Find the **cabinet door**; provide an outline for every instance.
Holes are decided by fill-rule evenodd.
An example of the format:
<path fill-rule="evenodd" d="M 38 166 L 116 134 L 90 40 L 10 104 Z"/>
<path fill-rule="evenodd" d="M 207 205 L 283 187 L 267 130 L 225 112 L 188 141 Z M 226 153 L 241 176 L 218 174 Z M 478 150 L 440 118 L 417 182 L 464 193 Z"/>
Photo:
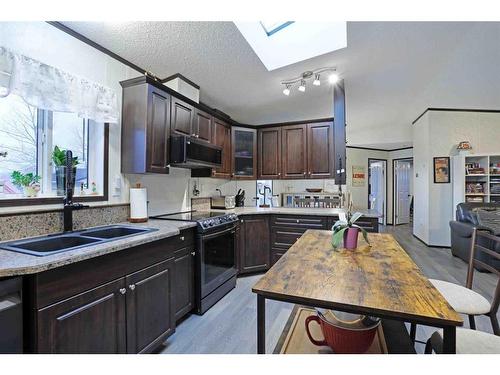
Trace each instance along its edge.
<path fill-rule="evenodd" d="M 262 129 L 258 131 L 258 145 L 259 153 L 258 151 L 259 160 L 258 164 L 259 178 L 266 179 L 279 179 L 281 176 L 281 155 L 282 151 L 281 142 L 281 130 L 280 126 L 275 128 Z"/>
<path fill-rule="evenodd" d="M 193 247 L 189 247 L 176 251 L 173 272 L 173 299 L 175 315 L 175 320 L 178 320 L 191 311 L 194 307 L 194 260 L 195 252 Z"/>
<path fill-rule="evenodd" d="M 212 143 L 223 148 L 222 153 L 222 167 L 214 169 L 212 173 L 213 177 L 225 178 L 231 178 L 231 130 L 229 126 L 223 122 L 215 118 L 214 118 L 213 122 L 212 139 Z"/>
<path fill-rule="evenodd" d="M 315 123 L 307 125 L 307 178 L 333 178 L 334 159 L 333 150 L 333 127 L 332 123 Z"/>
<path fill-rule="evenodd" d="M 169 156 L 170 112 L 170 96 L 159 90 L 149 85 L 148 110 L 147 141 L 147 171 L 153 173 L 168 173 Z"/>
<path fill-rule="evenodd" d="M 126 295 L 127 327 L 127 353 L 139 353 L 148 352 L 153 349 L 174 331 L 174 317 L 171 300 L 172 290 L 172 276 L 173 272 L 174 258 L 172 258 L 132 274 L 126 276 L 126 287 L 127 291 Z"/>
<path fill-rule="evenodd" d="M 193 131 L 196 134 L 195 137 L 206 142 L 211 143 L 212 139 L 212 134 L 211 136 L 212 128 L 212 116 L 207 113 L 197 109 L 196 108 L 195 113 Z"/>
<path fill-rule="evenodd" d="M 191 136 L 195 136 L 196 134 L 193 130 L 193 107 L 177 98 L 172 97 L 171 131 L 178 134 L 186 135 Z"/>
<path fill-rule="evenodd" d="M 260 271 L 264 271 L 269 268 L 270 260 L 270 244 L 269 219 L 267 215 L 257 215 L 253 216 L 243 216 L 240 222 L 240 244 L 239 248 L 240 252 L 239 257 L 240 273 L 246 273 Z"/>
<path fill-rule="evenodd" d="M 233 127 L 231 132 L 232 160 L 233 177 L 237 179 L 256 179 L 257 175 L 257 134 L 255 129 L 251 129 L 238 127 Z"/>
<path fill-rule="evenodd" d="M 291 126 L 282 127 L 282 155 L 283 159 L 282 164 L 282 174 L 283 178 L 306 178 L 307 163 L 306 150 L 306 125 L 295 125 Z"/>
<path fill-rule="evenodd" d="M 37 352 L 44 353 L 76 354 L 107 353 L 126 353 L 125 293 L 124 279 L 121 278 L 42 309 L 38 310 L 37 331 Z"/>

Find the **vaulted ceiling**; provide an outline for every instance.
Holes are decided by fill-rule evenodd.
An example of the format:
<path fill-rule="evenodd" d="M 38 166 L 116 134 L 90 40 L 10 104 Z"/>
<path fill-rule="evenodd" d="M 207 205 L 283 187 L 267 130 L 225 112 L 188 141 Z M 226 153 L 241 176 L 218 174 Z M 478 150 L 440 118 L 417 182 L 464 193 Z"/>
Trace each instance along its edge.
<path fill-rule="evenodd" d="M 346 83 L 347 135 L 349 144 L 370 146 L 383 145 L 401 146 L 411 144 L 411 122 L 428 107 L 479 108 L 496 109 L 500 108 L 500 42 L 500 23 L 398 22 L 348 22 L 347 27 L 348 48 L 320 56 L 272 71 L 267 70 L 232 22 L 135 22 L 113 23 L 91 22 L 64 22 L 67 26 L 160 77 L 181 73 L 201 86 L 200 97 L 202 101 L 225 112 L 240 123 L 261 124 L 332 116 L 333 89 L 325 83 L 318 87 L 309 87 L 304 94 L 294 91 L 287 97 L 282 94 L 281 80 L 296 76 L 304 71 L 326 66 L 335 66 Z"/>

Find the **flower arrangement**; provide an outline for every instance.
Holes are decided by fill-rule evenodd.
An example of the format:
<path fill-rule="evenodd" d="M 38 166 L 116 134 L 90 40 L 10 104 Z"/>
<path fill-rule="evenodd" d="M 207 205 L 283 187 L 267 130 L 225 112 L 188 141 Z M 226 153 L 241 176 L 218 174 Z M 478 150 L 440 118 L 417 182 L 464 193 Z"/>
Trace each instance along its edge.
<path fill-rule="evenodd" d="M 361 230 L 364 240 L 370 245 L 367 233 L 365 229 L 355 224 L 355 223 L 363 214 L 359 212 L 352 213 L 353 207 L 352 199 L 348 193 L 347 203 L 348 201 L 346 212 L 339 215 L 339 219 L 332 227 L 333 234 L 331 242 L 333 247 L 337 249 L 343 239 L 345 249 L 355 249 L 357 246 L 358 234 Z"/>
<path fill-rule="evenodd" d="M 24 174 L 18 171 L 13 171 L 11 174 L 11 179 L 13 184 L 23 189 L 24 195 L 27 197 L 36 197 L 40 189 L 40 184 L 39 182 L 41 176 L 31 173 Z"/>

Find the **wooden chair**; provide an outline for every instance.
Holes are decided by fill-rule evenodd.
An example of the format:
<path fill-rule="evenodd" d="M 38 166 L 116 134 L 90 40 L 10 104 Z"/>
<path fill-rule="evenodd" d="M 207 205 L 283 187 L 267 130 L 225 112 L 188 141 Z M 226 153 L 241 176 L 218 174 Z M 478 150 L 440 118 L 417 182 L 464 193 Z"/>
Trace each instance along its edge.
<path fill-rule="evenodd" d="M 485 315 L 489 317 L 491 322 L 494 334 L 500 337 L 500 330 L 497 316 L 500 300 L 500 270 L 493 267 L 477 259 L 476 256 L 477 251 L 481 251 L 500 261 L 500 254 L 479 244 L 478 239 L 490 240 L 492 244 L 500 243 L 500 238 L 492 235 L 484 231 L 479 231 L 475 228 L 472 235 L 468 266 L 466 285 L 465 287 L 454 283 L 433 279 L 429 280 L 440 292 L 457 313 L 467 314 L 469 318 L 469 325 L 472 330 L 476 330 L 475 319 L 475 315 Z M 472 290 L 474 273 L 476 265 L 478 265 L 498 276 L 498 280 L 492 302 L 491 303 L 484 297 L 480 294 Z M 410 333 L 411 338 L 415 343 L 416 328 L 416 324 L 411 324 Z"/>

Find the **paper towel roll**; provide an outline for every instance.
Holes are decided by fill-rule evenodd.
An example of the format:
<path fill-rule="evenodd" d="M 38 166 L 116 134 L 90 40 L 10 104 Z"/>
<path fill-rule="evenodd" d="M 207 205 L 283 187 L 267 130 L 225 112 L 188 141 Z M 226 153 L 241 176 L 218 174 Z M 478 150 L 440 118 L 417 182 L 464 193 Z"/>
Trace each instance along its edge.
<path fill-rule="evenodd" d="M 130 188 L 130 217 L 129 222 L 144 222 L 148 220 L 147 205 L 147 192 L 146 188 Z"/>

